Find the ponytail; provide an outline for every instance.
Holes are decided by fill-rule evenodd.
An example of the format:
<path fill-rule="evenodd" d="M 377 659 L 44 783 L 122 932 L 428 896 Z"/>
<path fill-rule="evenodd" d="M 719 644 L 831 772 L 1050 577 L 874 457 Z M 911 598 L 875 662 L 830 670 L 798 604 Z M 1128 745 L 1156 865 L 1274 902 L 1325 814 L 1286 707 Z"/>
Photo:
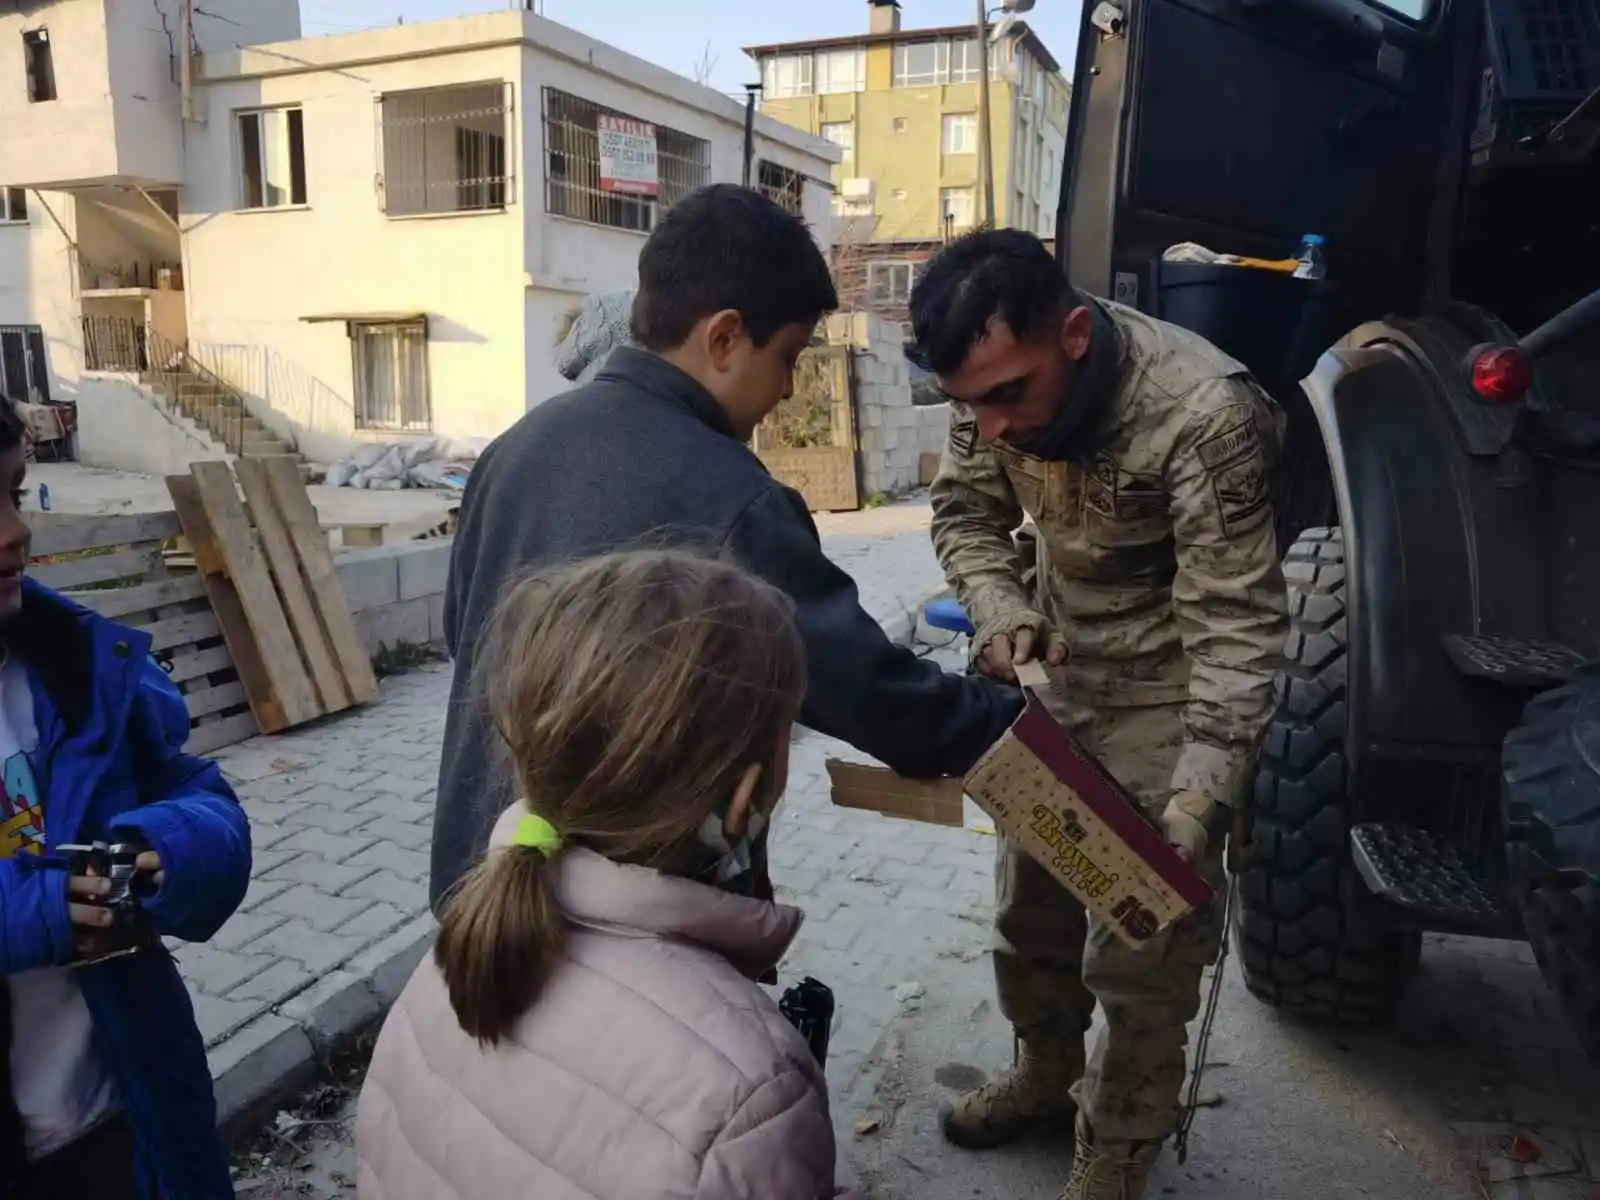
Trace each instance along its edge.
<path fill-rule="evenodd" d="M 552 872 L 558 867 L 547 851 L 521 843 L 494 850 L 464 878 L 445 903 L 433 955 L 443 976 L 453 1010 L 463 1030 L 483 1044 L 493 1045 L 509 1035 L 522 1016 L 534 1005 L 562 947 L 564 919 L 554 898 Z"/>

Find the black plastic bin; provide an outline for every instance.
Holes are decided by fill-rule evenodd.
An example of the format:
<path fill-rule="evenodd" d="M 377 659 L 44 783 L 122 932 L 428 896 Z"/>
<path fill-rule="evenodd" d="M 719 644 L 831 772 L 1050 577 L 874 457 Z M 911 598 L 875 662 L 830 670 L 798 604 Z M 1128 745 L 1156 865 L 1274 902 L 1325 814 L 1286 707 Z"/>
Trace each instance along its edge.
<path fill-rule="evenodd" d="M 1248 367 L 1269 391 L 1296 384 L 1312 371 L 1318 357 L 1338 335 L 1330 328 L 1333 317 L 1333 285 L 1328 281 L 1302 280 L 1286 272 L 1240 266 L 1157 262 L 1151 268 L 1157 318 L 1196 332 Z"/>

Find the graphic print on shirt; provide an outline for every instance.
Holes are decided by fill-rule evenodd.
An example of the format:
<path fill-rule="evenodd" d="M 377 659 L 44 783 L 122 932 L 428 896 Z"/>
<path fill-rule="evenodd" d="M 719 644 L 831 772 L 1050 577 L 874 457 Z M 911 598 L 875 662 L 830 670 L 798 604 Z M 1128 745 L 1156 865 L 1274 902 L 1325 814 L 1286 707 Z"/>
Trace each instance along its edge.
<path fill-rule="evenodd" d="M 42 806 L 31 764 L 26 753 L 19 750 L 10 755 L 3 764 L 3 793 L 0 797 L 0 859 L 6 859 L 20 853 L 43 854 L 45 847 L 44 820 Z"/>

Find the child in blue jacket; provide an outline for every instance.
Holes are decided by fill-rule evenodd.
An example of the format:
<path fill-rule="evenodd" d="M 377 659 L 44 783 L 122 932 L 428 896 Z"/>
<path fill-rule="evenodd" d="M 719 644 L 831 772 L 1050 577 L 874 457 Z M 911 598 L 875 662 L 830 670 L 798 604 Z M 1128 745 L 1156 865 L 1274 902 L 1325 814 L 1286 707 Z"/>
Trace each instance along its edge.
<path fill-rule="evenodd" d="M 184 700 L 152 657 L 149 636 L 107 620 L 24 578 L 31 535 L 18 509 L 26 469 L 23 428 L 9 402 L 0 404 L 0 664 L 0 974 L 0 1200 L 217 1200 L 233 1196 L 225 1150 L 216 1129 L 214 1100 L 203 1040 L 177 967 L 154 934 L 204 942 L 231 916 L 245 894 L 252 865 L 247 817 L 216 765 L 181 753 L 190 726 Z M 139 938 L 111 924 L 107 879 L 71 872 L 57 847 L 96 841 L 137 843 L 148 888 L 140 903 L 151 927 Z"/>

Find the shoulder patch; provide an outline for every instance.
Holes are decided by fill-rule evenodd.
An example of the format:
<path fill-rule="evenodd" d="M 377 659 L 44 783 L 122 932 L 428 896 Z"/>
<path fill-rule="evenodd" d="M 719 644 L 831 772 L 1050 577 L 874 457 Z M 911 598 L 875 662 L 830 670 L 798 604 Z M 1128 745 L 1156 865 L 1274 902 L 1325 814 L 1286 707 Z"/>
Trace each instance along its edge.
<path fill-rule="evenodd" d="M 1243 458 L 1212 473 L 1212 486 L 1225 536 L 1232 537 L 1245 533 L 1258 525 L 1268 510 L 1270 498 L 1270 481 L 1266 470 L 1260 459 Z"/>
<path fill-rule="evenodd" d="M 1212 471 L 1241 459 L 1258 454 L 1261 448 L 1260 436 L 1255 414 L 1251 406 L 1241 405 L 1229 411 L 1227 415 L 1234 418 L 1219 431 L 1197 444 L 1196 453 L 1206 470 Z"/>

